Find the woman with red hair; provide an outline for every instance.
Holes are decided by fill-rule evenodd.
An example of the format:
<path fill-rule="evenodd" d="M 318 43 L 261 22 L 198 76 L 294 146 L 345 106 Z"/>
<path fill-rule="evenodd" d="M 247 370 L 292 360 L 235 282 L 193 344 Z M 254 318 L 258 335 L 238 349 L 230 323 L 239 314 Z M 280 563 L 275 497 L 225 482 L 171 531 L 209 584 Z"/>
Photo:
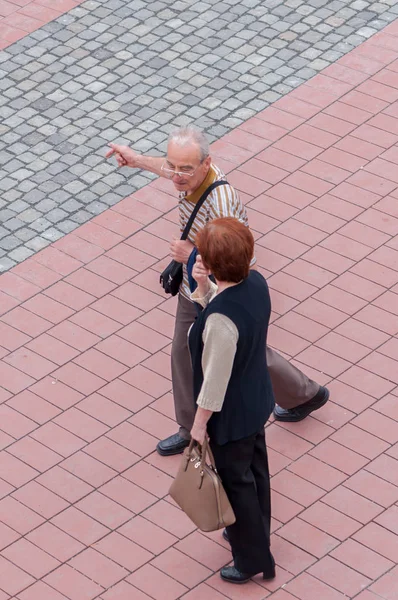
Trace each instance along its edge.
<path fill-rule="evenodd" d="M 266 341 L 271 309 L 269 291 L 266 281 L 258 271 L 249 269 L 254 250 L 254 238 L 247 226 L 232 217 L 211 220 L 199 234 L 196 244 L 199 253 L 192 273 L 198 285 L 191 298 L 204 307 L 189 332 L 189 345 L 192 359 L 194 382 L 194 395 L 197 406 L 195 419 L 191 432 L 191 437 L 201 445 L 208 433 L 217 469 L 236 516 L 236 522 L 224 532 L 231 545 L 235 565 L 222 568 L 220 574 L 223 579 L 232 583 L 244 583 L 260 572 L 266 580 L 275 577 L 275 563 L 270 550 L 270 521 L 271 517 L 269 472 L 264 427 L 274 407 L 274 398 L 266 360 Z M 211 273 L 216 283 L 208 279 Z"/>

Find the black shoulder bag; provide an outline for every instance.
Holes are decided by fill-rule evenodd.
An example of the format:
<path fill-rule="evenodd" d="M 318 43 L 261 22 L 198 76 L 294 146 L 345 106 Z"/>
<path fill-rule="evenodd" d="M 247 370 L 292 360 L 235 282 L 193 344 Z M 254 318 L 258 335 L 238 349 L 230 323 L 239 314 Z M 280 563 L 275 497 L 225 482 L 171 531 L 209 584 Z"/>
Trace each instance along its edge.
<path fill-rule="evenodd" d="M 160 283 L 166 293 L 174 296 L 178 293 L 183 277 L 183 264 L 174 260 L 173 259 L 160 276 Z M 182 240 L 186 240 L 194 220 L 199 210 L 210 193 L 218 186 L 227 184 L 227 181 L 223 180 L 219 180 L 212 183 L 205 191 L 196 204 L 180 238 Z"/>

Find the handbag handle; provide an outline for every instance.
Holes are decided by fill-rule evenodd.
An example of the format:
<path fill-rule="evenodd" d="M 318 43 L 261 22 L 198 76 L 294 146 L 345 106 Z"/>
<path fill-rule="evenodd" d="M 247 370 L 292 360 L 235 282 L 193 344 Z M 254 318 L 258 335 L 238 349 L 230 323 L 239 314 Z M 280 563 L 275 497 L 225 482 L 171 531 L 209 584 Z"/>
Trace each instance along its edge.
<path fill-rule="evenodd" d="M 210 460 L 210 464 L 215 471 L 216 469 L 214 457 L 207 439 L 206 436 L 202 445 L 195 441 L 196 440 L 191 439 L 188 449 L 188 462 L 191 457 L 191 454 L 194 446 L 196 445 L 199 447 L 200 457 L 200 462 L 201 466 L 206 464 L 206 458 L 208 454 Z"/>
<path fill-rule="evenodd" d="M 184 229 L 180 239 L 182 240 L 186 240 L 194 220 L 199 210 L 203 204 L 207 197 L 217 186 L 229 184 L 226 180 L 220 180 L 212 183 L 204 192 L 196 204 Z"/>

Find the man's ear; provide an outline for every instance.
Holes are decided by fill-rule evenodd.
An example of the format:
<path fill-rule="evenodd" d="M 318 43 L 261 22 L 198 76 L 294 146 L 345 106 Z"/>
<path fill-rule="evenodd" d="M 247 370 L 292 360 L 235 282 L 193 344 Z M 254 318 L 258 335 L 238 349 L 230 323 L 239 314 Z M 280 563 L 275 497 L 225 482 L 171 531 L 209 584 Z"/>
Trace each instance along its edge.
<path fill-rule="evenodd" d="M 212 162 L 212 159 L 210 155 L 208 156 L 207 156 L 203 163 L 206 167 L 208 169 L 209 169 Z"/>

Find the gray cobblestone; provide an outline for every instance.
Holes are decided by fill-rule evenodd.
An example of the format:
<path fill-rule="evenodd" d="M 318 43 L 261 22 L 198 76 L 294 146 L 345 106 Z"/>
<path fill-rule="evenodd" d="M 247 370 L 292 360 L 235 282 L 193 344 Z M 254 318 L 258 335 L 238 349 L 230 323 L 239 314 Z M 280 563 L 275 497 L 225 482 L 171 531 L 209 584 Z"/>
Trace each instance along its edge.
<path fill-rule="evenodd" d="M 396 18 L 398 11 L 396 0 L 373 2 L 365 0 L 227 0 L 170 2 L 133 0 L 90 0 L 0 52 L 0 101 L 1 111 L 0 163 L 4 168 L 0 176 L 0 218 L 4 226 L 0 231 L 0 271 L 9 268 L 114 204 L 153 178 L 125 169 L 116 171 L 114 162 L 105 162 L 103 155 L 108 141 L 117 140 L 130 144 L 138 151 L 160 153 L 164 148 L 168 132 L 175 126 L 192 122 L 207 129 L 211 140 L 221 136 L 333 62 Z"/>

